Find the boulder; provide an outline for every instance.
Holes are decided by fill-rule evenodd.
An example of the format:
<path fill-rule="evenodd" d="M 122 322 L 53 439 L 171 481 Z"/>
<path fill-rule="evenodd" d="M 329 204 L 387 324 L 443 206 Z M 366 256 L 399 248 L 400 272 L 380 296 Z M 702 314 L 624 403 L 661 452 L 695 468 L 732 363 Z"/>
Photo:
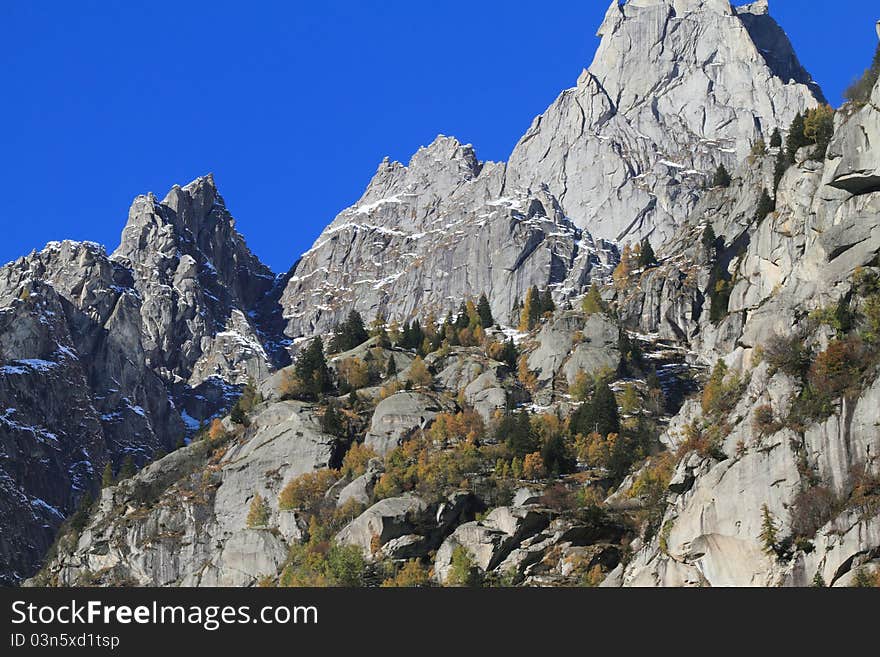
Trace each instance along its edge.
<path fill-rule="evenodd" d="M 380 402 L 374 411 L 369 429 L 365 437 L 365 445 L 375 450 L 378 455 L 383 456 L 397 447 L 419 430 L 428 428 L 438 414 L 445 410 L 451 410 L 452 405 L 443 401 L 437 396 L 425 392 L 409 391 L 401 391 L 390 396 Z"/>

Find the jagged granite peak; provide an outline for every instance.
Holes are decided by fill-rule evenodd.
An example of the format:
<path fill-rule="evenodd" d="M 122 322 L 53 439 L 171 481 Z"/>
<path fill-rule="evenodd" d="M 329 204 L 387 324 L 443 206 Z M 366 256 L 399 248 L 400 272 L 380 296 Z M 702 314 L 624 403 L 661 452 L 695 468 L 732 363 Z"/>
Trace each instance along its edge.
<path fill-rule="evenodd" d="M 174 186 L 160 203 L 153 194 L 137 197 L 131 207 L 121 241 L 112 258 L 131 270 L 135 287 L 142 296 L 143 335 L 148 364 L 169 382 L 197 386 L 210 378 L 236 384 L 266 375 L 273 364 L 263 342 L 273 341 L 261 331 L 254 320 L 256 309 L 275 288 L 276 277 L 248 248 L 214 183 L 213 176 L 209 175 L 197 179 L 184 187 Z"/>
<path fill-rule="evenodd" d="M 478 161 L 472 147 L 441 135 L 430 146 L 421 148 L 407 165 L 383 161 L 361 200 L 337 216 L 295 267 L 281 301 L 287 322 L 286 335 L 295 338 L 326 330 L 355 308 L 368 320 L 380 314 L 389 319 L 402 320 L 434 313 L 439 316 L 456 309 L 463 300 L 486 292 L 497 320 L 509 323 L 512 308 L 530 286 L 552 286 L 560 297 L 576 293 L 593 276 L 607 277 L 617 258 L 615 247 L 597 241 L 568 221 L 555 198 L 543 187 L 529 192 L 510 188 L 504 195 L 505 165 Z"/>
<path fill-rule="evenodd" d="M 727 0 L 631 0 L 623 5 L 613 0 L 599 29 L 601 42 L 591 66 L 579 78 L 575 88 L 564 91 L 544 114 L 538 117 L 510 155 L 506 185 L 531 188 L 546 184 L 574 223 L 598 237 L 630 242 L 649 234 L 657 245 L 669 238 L 696 203 L 709 176 L 721 162 L 731 169 L 748 154 L 754 141 L 768 138 L 774 128 L 787 129 L 795 114 L 821 102 L 821 91 L 800 65 L 786 36 L 769 15 L 766 1 L 735 9 Z"/>
<path fill-rule="evenodd" d="M 140 296 L 133 288 L 130 272 L 108 258 L 104 248 L 94 243 L 52 242 L 46 248 L 0 268 L 0 454 L 0 584 L 12 584 L 34 572 L 65 517 L 76 509 L 80 499 L 94 487 L 108 461 L 116 470 L 127 456 L 139 465 L 149 461 L 157 451 L 171 449 L 183 435 L 184 426 L 161 380 L 146 367 L 140 336 Z"/>

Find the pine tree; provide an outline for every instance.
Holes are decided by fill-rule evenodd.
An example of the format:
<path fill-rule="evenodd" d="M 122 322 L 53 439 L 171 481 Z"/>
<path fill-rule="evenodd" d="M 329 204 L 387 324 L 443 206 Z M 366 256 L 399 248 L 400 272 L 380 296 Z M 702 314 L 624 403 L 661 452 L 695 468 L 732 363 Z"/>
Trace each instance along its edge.
<path fill-rule="evenodd" d="M 641 248 L 639 256 L 639 268 L 646 269 L 651 267 L 657 265 L 657 260 L 655 254 L 648 238 L 646 236 L 641 243 Z"/>
<path fill-rule="evenodd" d="M 770 148 L 778 148 L 782 146 L 782 139 L 781 134 L 778 127 L 774 129 L 770 139 Z"/>
<path fill-rule="evenodd" d="M 707 259 L 712 260 L 716 254 L 716 247 L 717 237 L 711 223 L 709 223 L 703 233 L 702 238 L 702 243 Z"/>
<path fill-rule="evenodd" d="M 786 142 L 786 158 L 791 165 L 795 162 L 797 151 L 810 143 L 805 134 L 805 120 L 803 114 L 797 113 L 789 129 L 789 133 Z"/>
<path fill-rule="evenodd" d="M 781 181 L 785 173 L 788 169 L 790 165 L 786 153 L 784 149 L 780 149 L 777 155 L 774 171 L 774 194 L 778 189 Z"/>
<path fill-rule="evenodd" d="M 778 538 L 778 529 L 768 507 L 765 503 L 762 507 L 762 526 L 759 538 L 761 541 L 764 549 L 767 554 L 772 554 L 776 553 Z"/>
<path fill-rule="evenodd" d="M 826 588 L 827 585 L 820 571 L 817 571 L 812 581 L 812 586 L 816 588 Z"/>
<path fill-rule="evenodd" d="M 361 315 L 355 310 L 351 310 L 346 319 L 342 324 L 337 324 L 334 329 L 334 333 L 328 345 L 329 353 L 338 353 L 348 351 L 362 344 L 368 340 L 370 336 L 366 329 Z"/>
<path fill-rule="evenodd" d="M 483 328 L 490 328 L 495 322 L 491 310 L 491 308 L 485 293 L 482 293 L 479 298 L 477 306 L 477 311 L 480 319 L 480 323 Z"/>
<path fill-rule="evenodd" d="M 386 367 L 386 378 L 395 375 L 397 372 L 397 366 L 393 353 L 389 357 Z"/>
<path fill-rule="evenodd" d="M 131 477 L 135 474 L 136 470 L 133 458 L 130 454 L 123 461 L 119 473 L 118 479 L 121 481 L 127 479 Z"/>
<path fill-rule="evenodd" d="M 760 224 L 775 208 L 775 202 L 766 189 L 763 188 L 756 212 L 755 221 Z"/>
<path fill-rule="evenodd" d="M 458 314 L 456 318 L 455 324 L 455 328 L 459 331 L 468 327 L 470 323 L 469 315 L 468 315 L 466 303 L 465 302 L 461 302 L 458 310 Z"/>
<path fill-rule="evenodd" d="M 601 433 L 606 435 L 610 433 L 618 433 L 620 430 L 620 423 L 617 402 L 614 394 L 606 382 L 602 381 L 597 387 L 593 398 L 591 401 L 595 420 Z"/>
<path fill-rule="evenodd" d="M 321 428 L 324 433 L 337 437 L 342 437 L 345 432 L 345 428 L 342 416 L 338 411 L 334 404 L 330 404 L 325 411 L 321 419 Z"/>
<path fill-rule="evenodd" d="M 572 415 L 570 423 L 570 430 L 573 435 L 579 434 L 588 435 L 594 432 L 604 436 L 619 433 L 620 429 L 620 421 L 616 399 L 613 392 L 605 381 L 600 381 L 596 386 L 593 396 L 588 402 L 584 402 Z"/>
<path fill-rule="evenodd" d="M 556 310 L 556 306 L 553 300 L 552 294 L 549 287 L 544 290 L 541 296 L 541 314 L 550 313 L 554 312 Z"/>
<path fill-rule="evenodd" d="M 731 183 L 731 178 L 727 170 L 723 164 L 719 164 L 713 177 L 712 186 L 715 187 L 728 188 Z"/>
<path fill-rule="evenodd" d="M 501 361 L 508 365 L 508 367 L 512 370 L 516 369 L 519 355 L 518 350 L 511 336 L 505 343 L 501 355 Z"/>
<path fill-rule="evenodd" d="M 88 523 L 90 515 L 91 507 L 94 502 L 94 495 L 88 490 L 81 498 L 76 511 L 70 519 L 70 525 L 73 530 L 80 533 Z"/>
<path fill-rule="evenodd" d="M 499 432 L 506 440 L 515 457 L 522 459 L 527 455 L 536 451 L 539 445 L 539 439 L 532 427 L 529 413 L 523 409 L 514 415 L 505 417 L 499 427 Z"/>
<path fill-rule="evenodd" d="M 320 337 L 315 337 L 308 346 L 297 357 L 294 368 L 297 377 L 302 384 L 307 395 L 314 399 L 318 399 L 330 389 L 331 381 L 330 375 L 323 349 L 323 343 Z"/>
<path fill-rule="evenodd" d="M 547 471 L 553 475 L 558 475 L 570 473 L 575 471 L 576 462 L 569 454 L 561 434 L 553 434 L 547 438 L 540 451 L 542 461 Z"/>
<path fill-rule="evenodd" d="M 112 465 L 109 461 L 105 466 L 102 476 L 102 488 L 106 488 L 112 486 L 114 483 L 114 479 Z"/>

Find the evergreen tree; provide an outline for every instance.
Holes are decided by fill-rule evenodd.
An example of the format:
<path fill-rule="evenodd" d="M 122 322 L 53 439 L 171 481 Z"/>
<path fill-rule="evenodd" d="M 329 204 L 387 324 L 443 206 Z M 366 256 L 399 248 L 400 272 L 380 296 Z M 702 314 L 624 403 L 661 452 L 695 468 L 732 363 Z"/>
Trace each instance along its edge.
<path fill-rule="evenodd" d="M 114 479 L 112 465 L 109 461 L 105 466 L 102 476 L 102 488 L 106 488 L 112 486 L 114 483 Z"/>
<path fill-rule="evenodd" d="M 519 355 L 518 350 L 511 336 L 505 343 L 501 355 L 501 361 L 508 365 L 511 370 L 515 370 L 517 367 Z"/>
<path fill-rule="evenodd" d="M 547 471 L 553 475 L 559 475 L 574 472 L 576 468 L 576 461 L 569 454 L 561 434 L 552 434 L 545 442 L 540 451 L 541 455 L 542 461 Z"/>
<path fill-rule="evenodd" d="M 338 411 L 334 404 L 330 404 L 325 411 L 321 419 L 321 428 L 324 433 L 337 437 L 342 437 L 345 433 L 345 427 L 342 416 Z"/>
<path fill-rule="evenodd" d="M 424 333 L 418 319 L 414 319 L 408 324 L 404 323 L 403 328 L 402 335 L 399 346 L 406 349 L 420 350 L 425 339 Z"/>
<path fill-rule="evenodd" d="M 731 178 L 727 170 L 723 164 L 719 164 L 713 177 L 712 186 L 715 187 L 728 188 L 731 183 Z"/>
<path fill-rule="evenodd" d="M 716 249 L 717 237 L 711 223 L 709 223 L 703 233 L 702 238 L 702 243 L 707 259 L 713 260 L 716 254 Z"/>
<path fill-rule="evenodd" d="M 639 267 L 645 269 L 657 265 L 657 260 L 655 254 L 648 238 L 646 236 L 641 243 L 641 248 L 639 256 Z"/>
<path fill-rule="evenodd" d="M 522 459 L 527 455 L 536 451 L 539 446 L 539 439 L 532 427 L 529 413 L 524 408 L 516 414 L 505 416 L 499 424 L 497 434 L 499 440 L 505 441 L 516 457 Z"/>
<path fill-rule="evenodd" d="M 483 328 L 490 328 L 495 322 L 491 310 L 491 308 L 485 293 L 482 293 L 479 298 L 477 306 L 477 312 L 480 319 L 480 323 Z"/>
<path fill-rule="evenodd" d="M 812 581 L 812 586 L 816 588 L 826 588 L 827 585 L 820 571 L 817 571 Z"/>
<path fill-rule="evenodd" d="M 761 223 L 775 208 L 775 202 L 766 189 L 763 189 L 758 205 L 755 217 L 756 223 Z"/>
<path fill-rule="evenodd" d="M 294 367 L 296 375 L 302 384 L 305 394 L 314 399 L 318 399 L 331 388 L 331 379 L 323 348 L 323 343 L 320 337 L 315 337 L 308 346 L 298 355 Z"/>
<path fill-rule="evenodd" d="M 366 329 L 361 315 L 355 310 L 351 310 L 348 315 L 346 320 L 341 324 L 337 324 L 334 329 L 334 333 L 328 345 L 329 353 L 338 353 L 348 351 L 362 344 L 368 340 L 370 336 Z"/>
<path fill-rule="evenodd" d="M 541 296 L 541 314 L 548 313 L 548 312 L 552 313 L 556 310 L 556 306 L 553 300 L 552 294 L 550 288 L 546 288 Z"/>
<path fill-rule="evenodd" d="M 578 434 L 587 435 L 594 432 L 604 436 L 614 433 L 620 433 L 620 421 L 616 399 L 613 392 L 605 381 L 600 381 L 597 385 L 592 398 L 588 402 L 584 402 L 573 414 L 570 423 L 571 433 L 574 435 Z"/>
<path fill-rule="evenodd" d="M 250 423 L 247 416 L 242 409 L 240 405 L 237 402 L 233 407 L 230 412 L 230 418 L 233 423 L 246 426 Z"/>
<path fill-rule="evenodd" d="M 470 321 L 465 302 L 461 302 L 458 310 L 458 314 L 456 318 L 455 324 L 455 328 L 459 331 L 463 329 L 468 328 Z"/>
<path fill-rule="evenodd" d="M 786 142 L 786 158 L 791 165 L 795 162 L 796 154 L 799 149 L 810 144 L 810 142 L 805 134 L 805 120 L 802 114 L 798 113 L 793 120 L 789 129 L 789 133 Z"/>
<path fill-rule="evenodd" d="M 770 148 L 778 148 L 782 146 L 782 139 L 781 134 L 778 127 L 773 130 L 770 140 Z"/>
<path fill-rule="evenodd" d="M 136 469 L 132 455 L 128 455 L 124 459 L 119 472 L 119 481 L 127 479 L 131 477 L 136 473 Z"/>
<path fill-rule="evenodd" d="M 621 329 L 619 335 L 618 348 L 622 358 L 621 365 L 622 373 L 636 375 L 640 373 L 644 370 L 644 361 L 642 352 L 638 344 L 632 341 L 626 331 Z"/>
<path fill-rule="evenodd" d="M 393 353 L 389 357 L 386 367 L 386 377 L 391 377 L 397 373 L 397 366 Z"/>
<path fill-rule="evenodd" d="M 536 285 L 529 289 L 529 295 L 531 299 L 531 303 L 529 305 L 529 313 L 528 317 L 529 323 L 529 329 L 531 329 L 538 325 L 542 314 L 542 310 L 540 294 Z"/>
<path fill-rule="evenodd" d="M 768 507 L 765 503 L 762 507 L 762 526 L 759 538 L 763 545 L 765 552 L 772 555 L 776 552 L 778 540 L 778 529 Z"/>
<path fill-rule="evenodd" d="M 70 523 L 71 528 L 76 532 L 81 532 L 88 523 L 90 515 L 91 507 L 94 502 L 94 495 L 88 490 L 80 500 L 79 504 L 76 511 L 71 518 Z"/>
<path fill-rule="evenodd" d="M 778 189 L 779 185 L 785 173 L 788 169 L 790 165 L 786 153 L 784 149 L 780 149 L 777 155 L 774 171 L 774 194 Z"/>

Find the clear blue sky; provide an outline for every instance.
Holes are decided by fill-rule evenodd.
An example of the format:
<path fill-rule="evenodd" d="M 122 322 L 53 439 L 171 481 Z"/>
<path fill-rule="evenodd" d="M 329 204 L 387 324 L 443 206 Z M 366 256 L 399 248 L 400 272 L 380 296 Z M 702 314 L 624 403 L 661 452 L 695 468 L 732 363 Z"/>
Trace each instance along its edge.
<path fill-rule="evenodd" d="M 115 249 L 133 197 L 150 190 L 161 196 L 173 185 L 213 171 L 222 194 L 253 250 L 276 271 L 286 270 L 339 211 L 357 199 L 384 155 L 406 162 L 415 150 L 441 132 L 474 144 L 481 159 L 504 160 L 530 123 L 590 62 L 597 43 L 594 35 L 609 0 L 435 0 L 321 0 L 317 2 L 168 1 L 0 0 L 0 81 L 4 92 L 0 107 L 0 226 L 0 262 L 9 261 L 56 238 L 91 239 Z M 771 0 L 771 12 L 791 36 L 801 59 L 835 104 L 840 102 L 842 89 L 868 64 L 877 42 L 873 23 L 880 15 L 876 0 Z"/>

